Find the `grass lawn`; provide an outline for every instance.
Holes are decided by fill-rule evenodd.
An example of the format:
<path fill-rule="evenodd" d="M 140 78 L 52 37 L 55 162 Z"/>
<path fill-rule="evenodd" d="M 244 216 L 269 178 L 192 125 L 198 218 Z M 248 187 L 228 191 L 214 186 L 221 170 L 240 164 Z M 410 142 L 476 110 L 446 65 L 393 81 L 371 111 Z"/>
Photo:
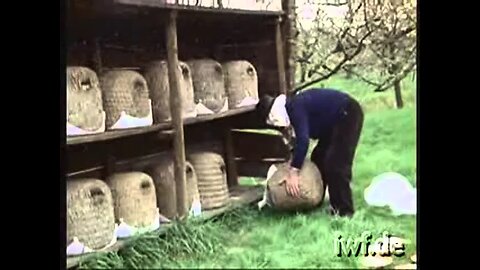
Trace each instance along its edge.
<path fill-rule="evenodd" d="M 384 172 L 393 171 L 403 174 L 416 186 L 416 135 L 414 98 L 415 82 L 410 79 L 403 83 L 405 108 L 401 110 L 393 109 L 394 95 L 392 91 L 378 94 L 373 92 L 360 83 L 338 77 L 322 83 L 326 86 L 349 90 L 351 94 L 360 100 L 366 111 L 365 126 L 355 160 L 353 186 L 356 215 L 351 219 L 333 218 L 325 214 L 326 205 L 309 214 L 280 214 L 267 209 L 260 212 L 253 208 L 246 208 L 233 212 L 219 222 L 210 222 L 204 226 L 185 224 L 168 234 L 169 240 L 149 239 L 124 251 L 108 254 L 86 264 L 84 268 L 92 268 L 100 264 L 121 267 L 210 268 L 346 268 L 360 267 L 356 257 L 337 257 L 334 251 L 334 241 L 338 233 L 345 237 L 360 237 L 364 231 L 370 231 L 375 238 L 381 237 L 383 232 L 387 231 L 397 236 L 410 240 L 412 244 L 406 245 L 406 257 L 393 259 L 395 264 L 407 263 L 409 257 L 416 251 L 416 216 L 407 216 L 393 217 L 388 209 L 368 207 L 363 198 L 363 192 L 373 177 Z"/>

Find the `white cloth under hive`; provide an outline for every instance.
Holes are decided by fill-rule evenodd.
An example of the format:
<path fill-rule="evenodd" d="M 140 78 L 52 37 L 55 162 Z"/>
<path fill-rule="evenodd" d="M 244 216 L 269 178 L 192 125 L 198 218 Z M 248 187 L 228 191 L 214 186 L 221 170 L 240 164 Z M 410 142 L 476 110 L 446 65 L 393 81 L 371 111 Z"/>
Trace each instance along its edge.
<path fill-rule="evenodd" d="M 259 99 L 251 97 L 245 97 L 242 101 L 235 106 L 235 108 L 238 108 L 251 106 L 256 105 L 259 101 Z"/>
<path fill-rule="evenodd" d="M 136 228 L 125 223 L 123 219 L 119 218 L 121 224 L 115 224 L 115 227 L 111 242 L 103 248 L 96 250 L 89 248 L 79 241 L 77 237 L 73 237 L 73 241 L 67 246 L 67 256 L 73 256 L 93 252 L 105 250 L 114 245 L 117 241 L 117 239 L 127 238 L 135 235 L 152 231 L 159 229 L 161 216 L 157 207 L 157 213 L 151 225 L 141 228 Z"/>
<path fill-rule="evenodd" d="M 141 118 L 131 116 L 126 113 L 127 112 L 122 111 L 120 117 L 116 123 L 111 127 L 108 128 L 111 130 L 120 129 L 124 129 L 140 127 L 151 126 L 153 123 L 152 103 L 149 99 L 149 112 L 148 116 Z"/>
<path fill-rule="evenodd" d="M 119 218 L 120 224 L 119 223 L 116 231 L 116 235 L 119 239 L 132 237 L 132 236 L 152 231 L 157 230 L 160 226 L 160 220 L 161 216 L 158 208 L 157 207 L 157 212 L 154 220 L 150 226 L 139 228 L 131 226 L 124 222 L 123 218 Z"/>
<path fill-rule="evenodd" d="M 212 110 L 208 108 L 201 102 L 200 101 L 197 105 L 196 103 L 196 109 L 197 115 L 205 115 L 216 114 Z M 225 101 L 224 105 L 220 111 L 217 113 L 220 113 L 228 111 L 228 99 L 225 99 Z"/>
<path fill-rule="evenodd" d="M 122 219 L 124 218 L 119 218 L 120 223 L 115 225 L 115 227 L 111 242 L 103 248 L 96 250 L 89 248 L 79 241 L 77 237 L 73 237 L 73 241 L 67 246 L 67 256 L 75 256 L 87 253 L 95 252 L 105 250 L 112 246 L 116 243 L 118 239 L 122 239 L 132 237 L 132 236 L 149 232 L 154 231 L 160 228 L 161 223 L 167 223 L 172 222 L 167 218 L 166 218 L 160 214 L 158 207 L 157 209 L 157 213 L 152 224 L 146 227 L 141 228 L 137 228 L 129 225 Z M 190 210 L 189 215 L 193 217 L 197 217 L 201 215 L 202 211 L 201 208 L 201 204 L 199 200 L 194 201 Z"/>
<path fill-rule="evenodd" d="M 73 125 L 67 121 L 67 136 L 85 135 L 92 134 L 96 134 L 101 133 L 105 131 L 105 124 L 106 114 L 103 110 L 102 113 L 102 125 L 98 130 L 92 131 L 88 131 L 80 128 Z"/>
<path fill-rule="evenodd" d="M 195 217 L 200 216 L 202 212 L 201 203 L 199 200 L 195 200 L 192 204 L 192 206 L 189 212 L 189 215 L 193 217 Z"/>
<path fill-rule="evenodd" d="M 114 245 L 117 241 L 116 231 L 118 226 L 116 225 L 115 224 L 115 229 L 112 237 L 112 241 L 104 247 L 100 249 L 95 250 L 90 248 L 86 246 L 81 242 L 79 241 L 77 237 L 73 237 L 73 241 L 67 246 L 66 250 L 67 256 L 75 256 L 93 252 L 105 250 Z"/>
<path fill-rule="evenodd" d="M 151 100 L 149 100 L 149 112 L 148 116 L 142 118 L 134 117 L 129 115 L 124 111 L 121 112 L 121 115 L 117 122 L 111 127 L 108 127 L 109 130 L 113 130 L 133 128 L 149 126 L 153 125 L 153 116 L 152 109 Z M 103 114 L 102 127 L 95 131 L 87 131 L 73 125 L 67 122 L 67 136 L 82 135 L 95 134 L 104 132 L 106 129 L 105 124 L 105 120 L 106 116 L 104 111 Z"/>

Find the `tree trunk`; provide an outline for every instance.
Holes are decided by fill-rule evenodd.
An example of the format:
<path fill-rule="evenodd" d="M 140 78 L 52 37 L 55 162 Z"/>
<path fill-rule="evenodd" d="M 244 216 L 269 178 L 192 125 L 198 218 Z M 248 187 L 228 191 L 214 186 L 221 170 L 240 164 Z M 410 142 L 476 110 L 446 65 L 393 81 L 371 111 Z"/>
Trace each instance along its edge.
<path fill-rule="evenodd" d="M 397 108 L 400 109 L 404 107 L 401 91 L 401 81 L 398 80 L 394 82 L 394 88 L 396 103 Z"/>
<path fill-rule="evenodd" d="M 352 67 L 348 66 L 344 69 L 346 75 L 345 78 L 347 79 L 351 79 L 353 78 Z"/>
<path fill-rule="evenodd" d="M 304 83 L 306 81 L 307 71 L 306 71 L 307 69 L 306 64 L 302 64 L 304 63 L 300 64 L 300 83 Z"/>
<path fill-rule="evenodd" d="M 400 109 L 404 106 L 402 97 L 401 92 L 401 81 L 397 79 L 394 83 L 394 88 L 396 104 L 397 108 Z M 389 45 L 390 58 L 393 63 L 395 63 L 395 45 L 392 41 Z M 394 64 L 387 70 L 389 74 L 394 75 L 392 74 L 397 74 L 399 70 L 399 66 L 396 64 Z"/>
<path fill-rule="evenodd" d="M 351 71 L 349 69 L 348 71 L 347 69 L 345 78 L 348 79 L 352 79 L 353 77 L 353 75 Z"/>

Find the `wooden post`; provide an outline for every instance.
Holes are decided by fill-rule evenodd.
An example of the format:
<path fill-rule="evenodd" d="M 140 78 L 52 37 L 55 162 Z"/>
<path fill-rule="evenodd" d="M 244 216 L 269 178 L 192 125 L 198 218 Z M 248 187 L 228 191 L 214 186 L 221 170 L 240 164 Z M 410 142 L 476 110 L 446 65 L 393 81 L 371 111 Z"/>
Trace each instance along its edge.
<path fill-rule="evenodd" d="M 287 93 L 286 76 L 285 65 L 285 61 L 283 47 L 283 43 L 281 27 L 281 18 L 280 16 L 276 22 L 276 32 L 275 36 L 276 40 L 276 46 L 277 62 L 279 78 L 279 88 L 280 86 L 279 93 L 281 94 L 285 94 Z"/>
<path fill-rule="evenodd" d="M 93 49 L 92 60 L 94 69 L 98 76 L 102 76 L 101 75 L 103 71 L 103 67 L 101 54 L 101 50 L 100 39 L 97 37 L 92 40 L 93 44 Z"/>
<path fill-rule="evenodd" d="M 185 217 L 188 212 L 186 200 L 186 178 L 185 163 L 186 157 L 185 152 L 184 137 L 182 113 L 182 102 L 180 92 L 180 87 L 179 80 L 180 76 L 178 68 L 179 67 L 177 38 L 177 29 L 176 25 L 177 11 L 173 9 L 169 14 L 166 26 L 167 46 L 167 59 L 169 83 L 170 95 L 170 107 L 172 119 L 172 124 L 174 132 L 173 149 L 174 147 L 174 171 L 176 187 L 177 209 L 177 216 L 181 218 Z"/>
<path fill-rule="evenodd" d="M 286 4 L 286 14 L 287 20 L 285 24 L 285 30 L 284 30 L 286 41 L 286 48 L 285 55 L 287 59 L 287 65 L 286 63 L 287 73 L 287 94 L 292 94 L 295 88 L 295 39 L 297 32 L 295 21 L 296 20 L 295 9 L 294 10 L 295 4 L 295 0 L 287 0 L 283 2 Z"/>
<path fill-rule="evenodd" d="M 225 138 L 224 143 L 226 160 L 227 174 L 227 179 L 228 187 L 230 188 L 234 187 L 238 185 L 238 176 L 235 158 L 233 142 L 233 136 L 232 131 L 229 126 L 225 130 Z"/>
<path fill-rule="evenodd" d="M 107 159 L 106 164 L 104 170 L 104 179 L 106 179 L 116 172 L 116 168 L 115 170 L 116 164 L 116 158 L 112 156 L 109 156 Z"/>

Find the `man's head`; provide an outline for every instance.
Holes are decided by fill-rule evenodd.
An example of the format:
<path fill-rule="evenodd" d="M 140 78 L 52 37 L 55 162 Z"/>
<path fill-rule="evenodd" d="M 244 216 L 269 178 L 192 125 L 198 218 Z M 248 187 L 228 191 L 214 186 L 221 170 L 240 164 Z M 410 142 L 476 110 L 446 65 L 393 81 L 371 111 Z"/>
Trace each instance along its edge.
<path fill-rule="evenodd" d="M 283 94 L 276 96 L 275 98 L 269 95 L 265 95 L 261 97 L 259 102 L 257 105 L 257 111 L 262 121 L 264 121 L 268 125 L 280 128 L 285 128 L 290 126 L 290 120 L 287 113 L 285 105 L 286 105 L 286 96 Z"/>

